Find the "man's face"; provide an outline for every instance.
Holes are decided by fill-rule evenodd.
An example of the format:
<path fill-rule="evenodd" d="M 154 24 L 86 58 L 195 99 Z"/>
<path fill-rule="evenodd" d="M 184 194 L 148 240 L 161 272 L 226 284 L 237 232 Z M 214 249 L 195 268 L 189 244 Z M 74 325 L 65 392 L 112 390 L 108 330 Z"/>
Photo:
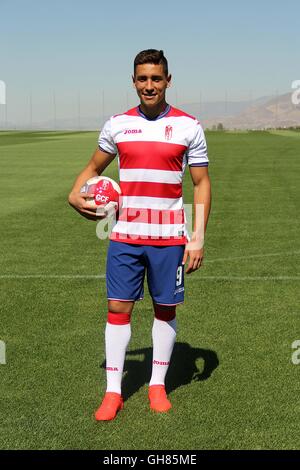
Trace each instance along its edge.
<path fill-rule="evenodd" d="M 142 104 L 146 107 L 154 107 L 165 101 L 166 88 L 170 85 L 171 75 L 167 77 L 164 73 L 163 66 L 162 64 L 154 64 L 148 63 L 146 64 L 137 65 L 133 82 L 137 92 Z"/>

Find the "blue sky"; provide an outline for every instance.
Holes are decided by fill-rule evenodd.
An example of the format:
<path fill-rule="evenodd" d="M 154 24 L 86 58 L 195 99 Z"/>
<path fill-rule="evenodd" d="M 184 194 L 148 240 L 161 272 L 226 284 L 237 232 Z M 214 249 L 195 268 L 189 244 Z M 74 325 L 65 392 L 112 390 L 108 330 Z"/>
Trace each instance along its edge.
<path fill-rule="evenodd" d="M 292 80 L 300 79 L 299 60 L 300 2 L 295 0 L 276 2 L 268 0 L 237 1 L 233 0 L 211 2 L 191 0 L 180 2 L 168 0 L 137 1 L 65 0 L 0 0 L 0 79 L 5 81 L 7 88 L 7 112 L 10 118 L 21 121 L 28 119 L 29 103 L 31 99 L 35 119 L 48 120 L 53 105 L 54 93 L 59 117 L 77 114 L 79 95 L 82 115 L 101 115 L 103 90 L 105 99 L 105 114 L 123 111 L 127 105 L 134 105 L 136 101 L 130 80 L 133 58 L 141 50 L 147 48 L 157 48 L 165 51 L 173 77 L 173 86 L 169 93 L 169 101 L 175 104 L 197 102 L 200 98 L 204 101 L 223 100 L 226 93 L 229 100 L 240 100 L 290 91 Z M 1 104 L 0 119 L 4 112 Z"/>

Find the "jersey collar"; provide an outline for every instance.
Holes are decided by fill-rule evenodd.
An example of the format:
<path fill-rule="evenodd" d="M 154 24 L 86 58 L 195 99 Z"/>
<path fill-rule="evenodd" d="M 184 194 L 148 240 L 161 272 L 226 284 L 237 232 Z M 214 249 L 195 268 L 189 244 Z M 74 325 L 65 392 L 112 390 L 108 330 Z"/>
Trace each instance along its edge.
<path fill-rule="evenodd" d="M 152 118 L 154 119 L 148 117 L 141 111 L 140 106 L 140 104 L 137 108 L 137 111 L 140 116 L 147 120 L 151 121 L 155 121 L 164 117 L 168 114 L 171 108 L 171 107 L 168 103 L 164 111 L 161 113 L 155 118 Z"/>

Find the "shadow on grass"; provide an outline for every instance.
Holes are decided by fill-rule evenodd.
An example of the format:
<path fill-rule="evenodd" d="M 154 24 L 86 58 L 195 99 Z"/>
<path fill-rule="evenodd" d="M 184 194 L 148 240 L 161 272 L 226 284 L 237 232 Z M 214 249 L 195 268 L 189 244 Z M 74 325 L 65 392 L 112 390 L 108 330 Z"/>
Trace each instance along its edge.
<path fill-rule="evenodd" d="M 183 385 L 186 385 L 194 381 L 203 381 L 208 379 L 212 373 L 219 365 L 219 361 L 216 353 L 210 350 L 191 347 L 188 343 L 175 343 L 170 366 L 166 378 L 166 389 L 168 394 Z M 150 381 L 152 365 L 152 348 L 144 348 L 135 350 L 127 351 L 124 369 L 125 375 L 122 382 L 122 394 L 125 401 L 139 390 L 139 389 Z M 201 370 L 198 369 L 197 364 L 201 359 L 203 366 Z M 105 368 L 105 361 L 101 366 Z"/>

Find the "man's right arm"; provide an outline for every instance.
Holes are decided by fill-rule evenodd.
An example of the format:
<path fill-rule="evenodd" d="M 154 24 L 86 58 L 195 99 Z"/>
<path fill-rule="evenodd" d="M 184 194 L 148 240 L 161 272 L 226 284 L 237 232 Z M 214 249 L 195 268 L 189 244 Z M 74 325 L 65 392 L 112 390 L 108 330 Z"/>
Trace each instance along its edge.
<path fill-rule="evenodd" d="M 86 202 L 86 198 L 91 196 L 86 193 L 80 193 L 80 189 L 86 182 L 90 178 L 101 175 L 105 169 L 111 162 L 115 158 L 116 154 L 109 154 L 97 148 L 94 153 L 88 164 L 78 176 L 75 181 L 72 189 L 70 193 L 68 198 L 69 204 L 83 216 L 89 219 L 96 220 L 100 218 L 96 216 L 96 210 L 90 208 Z"/>

